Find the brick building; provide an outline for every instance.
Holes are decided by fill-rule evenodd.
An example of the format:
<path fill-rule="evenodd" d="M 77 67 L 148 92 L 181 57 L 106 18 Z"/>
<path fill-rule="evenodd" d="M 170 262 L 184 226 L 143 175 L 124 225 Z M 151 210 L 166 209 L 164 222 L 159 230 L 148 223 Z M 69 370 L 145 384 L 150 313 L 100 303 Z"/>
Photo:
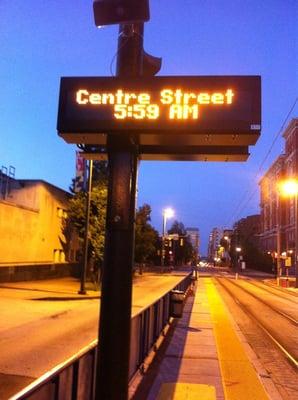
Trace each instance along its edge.
<path fill-rule="evenodd" d="M 261 218 L 259 214 L 254 214 L 256 215 L 250 215 L 246 217 L 241 219 L 234 224 L 234 230 L 233 234 L 235 235 L 235 232 L 240 234 L 244 239 L 246 238 L 250 240 L 257 248 L 259 244 L 259 236 L 261 229 Z M 236 243 L 236 245 L 237 245 L 241 243 Z"/>
<path fill-rule="evenodd" d="M 295 196 L 286 198 L 281 195 L 278 190 L 278 183 L 282 180 L 293 178 L 297 179 L 298 173 L 298 119 L 293 119 L 286 128 L 283 134 L 285 141 L 285 152 L 278 157 L 261 179 L 259 183 L 260 187 L 261 228 L 260 239 L 260 244 L 263 251 L 270 253 L 273 257 L 277 251 L 277 242 L 278 224 L 280 228 L 280 237 L 281 253 L 288 255 L 294 254 L 295 246 L 295 220 L 298 216 L 295 216 Z"/>
<path fill-rule="evenodd" d="M 220 228 L 213 228 L 209 236 L 208 249 L 208 259 L 211 261 L 218 257 L 218 250 L 220 246 L 220 241 L 222 238 L 223 234 L 223 230 Z"/>
<path fill-rule="evenodd" d="M 186 233 L 193 247 L 193 249 L 195 253 L 194 257 L 196 261 L 199 258 L 200 254 L 200 236 L 199 229 L 197 228 L 189 227 L 187 228 L 186 229 Z"/>

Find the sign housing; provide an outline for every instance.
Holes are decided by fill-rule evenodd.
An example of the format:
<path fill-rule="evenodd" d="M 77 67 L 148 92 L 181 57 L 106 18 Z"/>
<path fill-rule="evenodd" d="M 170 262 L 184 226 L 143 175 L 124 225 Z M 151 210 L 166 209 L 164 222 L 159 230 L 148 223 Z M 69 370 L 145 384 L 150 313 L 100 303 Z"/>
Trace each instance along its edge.
<path fill-rule="evenodd" d="M 261 124 L 261 80 L 259 76 L 159 76 L 155 77 L 123 78 L 117 77 L 83 77 L 61 78 L 58 120 L 57 128 L 59 134 L 69 143 L 80 143 L 98 145 L 106 145 L 106 135 L 115 134 L 135 134 L 137 142 L 140 146 L 156 146 L 161 149 L 167 146 L 186 146 L 191 151 L 191 146 L 246 146 L 255 144 L 260 134 Z M 163 154 L 156 149 L 155 154 Z"/>

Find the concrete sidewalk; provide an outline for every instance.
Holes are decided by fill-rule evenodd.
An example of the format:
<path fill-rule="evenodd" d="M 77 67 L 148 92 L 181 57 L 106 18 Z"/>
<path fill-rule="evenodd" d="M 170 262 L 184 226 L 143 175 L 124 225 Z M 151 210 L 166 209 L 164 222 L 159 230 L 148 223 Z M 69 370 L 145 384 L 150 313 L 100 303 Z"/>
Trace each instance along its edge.
<path fill-rule="evenodd" d="M 210 278 L 199 278 L 194 295 L 187 298 L 182 319 L 175 321 L 152 363 L 145 374 L 141 382 L 132 382 L 130 389 L 130 397 L 134 400 L 182 400 L 213 399 L 221 400 L 225 399 L 240 400 L 264 400 L 270 398 L 266 392 L 255 368 L 246 353 L 245 346 L 230 315 Z"/>
<path fill-rule="evenodd" d="M 10 289 L 14 292 L 27 292 L 26 297 L 27 299 L 29 294 L 29 298 L 52 301 L 71 300 L 87 300 L 100 298 L 100 288 L 95 288 L 95 286 L 92 282 L 88 281 L 85 283 L 86 294 L 79 294 L 80 286 L 80 280 L 72 277 L 65 277 L 61 278 L 42 280 L 12 282 L 4 282 L 0 283 L 0 289 Z M 174 271 L 170 273 L 159 274 L 148 272 L 143 273 L 142 275 L 136 274 L 133 278 L 133 284 L 137 284 L 143 281 L 150 277 L 155 276 L 159 278 L 166 277 L 172 277 L 183 278 L 188 273 L 184 272 Z"/>
<path fill-rule="evenodd" d="M 98 298 L 100 297 L 100 291 L 96 290 L 92 282 L 86 282 L 86 289 L 87 293 L 84 295 L 78 293 L 80 288 L 80 282 L 78 279 L 70 277 L 66 277 L 62 278 L 42 280 L 0 283 L 0 289 L 10 289 L 15 292 L 20 291 L 27 292 L 27 298 L 29 296 L 34 299 L 53 300 L 80 300 Z"/>

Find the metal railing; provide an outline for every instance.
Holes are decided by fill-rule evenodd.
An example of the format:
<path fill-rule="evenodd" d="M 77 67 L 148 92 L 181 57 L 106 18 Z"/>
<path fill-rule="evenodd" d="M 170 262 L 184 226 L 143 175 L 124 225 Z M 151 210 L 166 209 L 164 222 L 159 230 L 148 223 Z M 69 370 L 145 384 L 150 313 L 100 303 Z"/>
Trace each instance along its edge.
<path fill-rule="evenodd" d="M 94 398 L 95 388 L 95 377 L 97 353 L 97 340 L 94 341 L 67 360 L 42 376 L 33 382 L 18 393 L 8 400 L 89 400 Z M 131 344 L 130 359 L 129 378 L 131 379 L 140 368 L 157 340 L 170 319 L 170 295 L 170 291 L 134 316 L 131 321 Z M 186 292 L 192 282 L 190 273 L 174 287 L 170 290 L 179 290 Z"/>

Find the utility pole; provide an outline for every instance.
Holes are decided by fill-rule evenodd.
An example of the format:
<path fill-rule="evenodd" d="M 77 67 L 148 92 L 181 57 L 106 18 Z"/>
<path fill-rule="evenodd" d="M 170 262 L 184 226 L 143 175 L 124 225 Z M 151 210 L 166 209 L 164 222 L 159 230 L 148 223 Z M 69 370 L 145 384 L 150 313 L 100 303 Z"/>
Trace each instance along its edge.
<path fill-rule="evenodd" d="M 280 279 L 282 270 L 281 267 L 281 221 L 280 214 L 281 216 L 280 207 L 280 195 L 277 188 L 277 193 L 276 212 L 276 233 L 277 253 L 277 271 L 276 282 L 278 287 L 280 284 Z"/>
<path fill-rule="evenodd" d="M 85 225 L 84 248 L 84 258 L 81 273 L 80 286 L 80 290 L 77 292 L 80 294 L 86 294 L 86 290 L 85 286 L 86 282 L 87 267 L 88 263 L 88 253 L 89 235 L 89 231 L 90 209 L 91 196 L 92 186 L 92 178 L 93 164 L 93 160 L 89 160 L 88 177 L 88 189 L 86 194 L 85 217 Z"/>
<path fill-rule="evenodd" d="M 297 183 L 296 190 L 294 199 L 295 203 L 295 245 L 295 288 L 298 288 L 298 195 L 297 188 L 298 184 Z"/>
<path fill-rule="evenodd" d="M 134 228 L 138 157 L 138 149 L 137 138 L 132 134 L 122 134 L 108 134 L 107 145 L 109 168 L 108 198 L 107 207 L 105 257 L 102 284 L 99 330 L 99 344 L 95 400 L 127 400 L 128 394 L 130 339 L 132 285 L 132 269 L 134 258 Z M 119 30 L 117 66 L 117 77 L 137 77 L 142 75 L 143 57 L 143 23 L 121 24 Z"/>

